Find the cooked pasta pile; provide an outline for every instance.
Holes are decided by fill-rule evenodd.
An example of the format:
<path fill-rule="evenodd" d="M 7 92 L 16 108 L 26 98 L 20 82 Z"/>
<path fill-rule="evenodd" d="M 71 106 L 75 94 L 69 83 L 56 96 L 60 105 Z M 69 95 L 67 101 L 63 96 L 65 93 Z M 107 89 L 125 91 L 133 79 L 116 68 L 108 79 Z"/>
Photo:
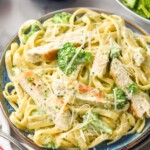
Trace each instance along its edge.
<path fill-rule="evenodd" d="M 149 96 L 150 82 L 150 37 L 145 35 L 140 35 L 127 28 L 123 19 L 115 15 L 109 15 L 102 13 L 98 13 L 88 9 L 82 8 L 77 10 L 72 14 L 64 12 L 55 15 L 42 23 L 36 20 L 30 20 L 24 23 L 21 27 L 18 34 L 20 43 L 13 42 L 10 48 L 6 53 L 5 58 L 8 75 L 11 81 L 7 83 L 3 92 L 5 97 L 14 109 L 14 112 L 10 115 L 10 119 L 17 128 L 30 132 L 29 138 L 35 142 L 39 147 L 54 148 L 69 148 L 78 147 L 83 150 L 93 147 L 107 139 L 109 144 L 118 140 L 125 135 L 137 132 L 141 132 L 145 124 L 145 118 L 150 116 L 150 100 Z"/>

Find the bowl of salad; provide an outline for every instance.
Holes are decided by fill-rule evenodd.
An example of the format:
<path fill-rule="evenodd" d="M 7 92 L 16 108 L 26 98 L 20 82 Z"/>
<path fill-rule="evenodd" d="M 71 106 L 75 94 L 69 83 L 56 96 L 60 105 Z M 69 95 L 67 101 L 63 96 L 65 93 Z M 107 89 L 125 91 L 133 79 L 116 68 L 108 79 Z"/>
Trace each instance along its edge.
<path fill-rule="evenodd" d="M 150 0 L 116 0 L 120 5 L 128 11 L 130 12 L 137 17 L 148 23 L 150 23 Z"/>

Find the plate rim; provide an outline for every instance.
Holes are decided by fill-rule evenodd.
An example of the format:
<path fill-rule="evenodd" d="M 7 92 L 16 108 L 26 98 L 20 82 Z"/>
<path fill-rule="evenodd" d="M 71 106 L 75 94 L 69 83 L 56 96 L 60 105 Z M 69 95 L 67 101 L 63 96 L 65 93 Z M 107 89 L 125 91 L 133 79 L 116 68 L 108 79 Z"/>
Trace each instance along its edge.
<path fill-rule="evenodd" d="M 147 23 L 150 23 L 150 19 L 145 18 L 138 14 L 133 11 L 122 3 L 121 0 L 116 0 L 117 3 L 127 11 L 131 13 L 133 15 L 139 19 L 143 19 L 141 20 Z"/>
<path fill-rule="evenodd" d="M 32 147 L 37 149 L 38 150 L 46 150 L 46 148 L 38 147 L 40 146 L 36 145 L 32 140 L 31 141 L 28 137 L 21 133 L 20 129 L 19 129 L 10 121 L 7 107 L 6 106 L 3 94 L 1 92 L 0 95 L 0 103 L 2 111 L 10 126 L 12 128 L 16 135 L 18 135 L 20 139 L 24 142 L 28 144 Z M 116 13 L 98 8 L 94 7 L 72 7 L 70 8 L 61 9 L 53 11 L 52 11 L 43 15 L 40 17 L 35 19 L 40 21 L 41 22 L 47 19 L 57 13 L 64 12 L 73 12 L 78 9 L 81 8 L 87 8 L 96 11 L 100 13 L 112 14 L 116 14 Z M 128 150 L 132 148 L 147 137 L 150 133 L 150 128 L 148 128 L 143 134 L 131 142 L 124 146 L 118 149 L 119 150 Z M 5 54 L 8 49 L 13 41 L 15 41 L 18 37 L 18 31 L 8 42 L 4 48 L 2 50 L 2 54 L 0 62 L 0 82 L 2 78 L 2 67 L 5 63 Z M 137 25 L 124 18 L 121 16 L 125 21 L 125 22 L 129 24 L 135 28 L 143 34 L 141 35 L 149 35 L 146 31 Z M 0 85 L 0 89 L 2 92 L 2 88 Z"/>

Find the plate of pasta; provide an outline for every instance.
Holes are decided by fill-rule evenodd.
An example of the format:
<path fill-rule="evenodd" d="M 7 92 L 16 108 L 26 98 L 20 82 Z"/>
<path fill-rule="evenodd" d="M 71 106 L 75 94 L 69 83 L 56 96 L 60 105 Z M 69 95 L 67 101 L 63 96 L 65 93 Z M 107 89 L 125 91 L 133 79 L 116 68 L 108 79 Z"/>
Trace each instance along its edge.
<path fill-rule="evenodd" d="M 23 140 L 38 149 L 46 148 L 55 149 L 69 149 L 74 148 L 84 150 L 92 148 L 99 149 L 108 149 L 113 150 L 126 148 L 127 149 L 131 148 L 149 134 L 150 124 L 150 99 L 149 95 L 150 83 L 150 73 L 149 69 L 150 63 L 150 38 L 143 30 L 120 17 L 116 15 L 105 12 L 95 8 L 72 8 L 56 11 L 48 14 L 37 20 L 30 20 L 24 23 L 20 28 L 17 35 L 12 39 L 6 48 L 1 63 L 0 69 L 1 94 L 1 100 L 6 117 L 14 130 Z"/>

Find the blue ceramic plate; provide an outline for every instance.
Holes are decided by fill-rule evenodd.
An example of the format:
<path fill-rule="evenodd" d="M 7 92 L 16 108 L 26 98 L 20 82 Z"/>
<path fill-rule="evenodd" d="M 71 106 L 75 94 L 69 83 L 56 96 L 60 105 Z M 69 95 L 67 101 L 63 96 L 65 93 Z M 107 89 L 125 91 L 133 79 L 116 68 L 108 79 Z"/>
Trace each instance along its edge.
<path fill-rule="evenodd" d="M 150 23 L 150 19 L 147 19 L 134 12 L 134 11 L 129 8 L 122 3 L 121 0 L 116 0 L 117 3 L 124 8 L 124 9 L 132 14 L 139 19 L 140 19 L 145 22 L 148 23 Z"/>
<path fill-rule="evenodd" d="M 9 115 L 14 111 L 13 109 L 3 96 L 2 94 L 1 94 L 4 89 L 6 83 L 10 81 L 8 77 L 7 71 L 5 65 L 5 60 L 4 62 L 5 57 L 5 53 L 8 48 L 9 50 L 10 45 L 13 41 L 17 41 L 18 37 L 16 34 L 15 36 L 9 43 L 4 51 L 0 65 L 0 98 L 2 105 L 3 111 L 5 115 L 5 116 L 10 124 L 10 125 L 14 130 L 18 136 L 24 140 L 24 142 L 25 142 L 32 146 L 36 149 L 41 149 L 26 136 L 30 133 L 22 131 L 18 129 L 11 123 L 9 119 Z M 104 143 L 100 144 L 97 146 L 96 147 L 97 150 L 115 150 L 119 149 L 120 150 L 124 150 L 129 149 L 134 146 L 142 140 L 147 137 L 150 132 L 150 119 L 148 120 L 147 118 L 146 123 L 144 130 L 139 134 L 137 133 L 125 136 L 118 141 L 113 144 L 109 145 L 107 145 L 107 142 L 102 142 Z M 79 8 L 67 8 L 69 9 L 65 9 L 49 13 L 50 14 L 45 15 L 39 19 L 42 22 L 47 19 L 51 17 L 56 13 L 61 12 L 74 12 L 74 11 Z M 141 29 L 135 25 L 127 21 L 126 20 L 126 25 L 133 31 L 140 34 L 148 34 Z M 102 12 L 106 13 L 111 14 L 109 13 L 105 11 L 94 8 L 89 8 L 96 11 L 100 13 L 101 12 Z"/>

